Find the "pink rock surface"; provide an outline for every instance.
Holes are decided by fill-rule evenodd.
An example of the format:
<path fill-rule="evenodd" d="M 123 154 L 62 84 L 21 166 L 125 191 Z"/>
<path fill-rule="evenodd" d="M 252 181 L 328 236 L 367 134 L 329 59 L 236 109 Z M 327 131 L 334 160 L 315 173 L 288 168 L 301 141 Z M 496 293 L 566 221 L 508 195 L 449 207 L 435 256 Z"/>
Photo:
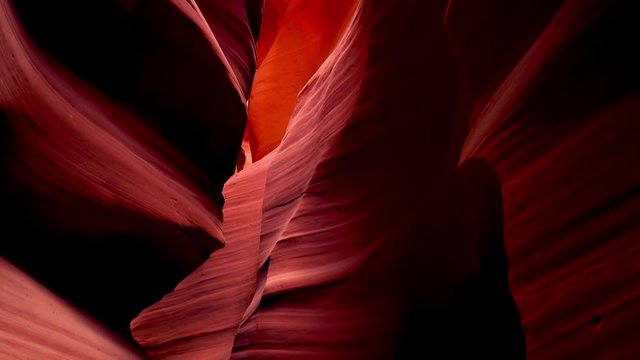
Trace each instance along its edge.
<path fill-rule="evenodd" d="M 129 322 L 137 313 L 169 291 L 225 242 L 221 229 L 222 185 L 233 172 L 246 120 L 246 100 L 255 67 L 255 44 L 248 13 L 259 21 L 260 3 L 243 1 L 203 2 L 202 13 L 195 2 L 181 1 L 64 1 L 60 3 L 4 0 L 0 2 L 0 115 L 2 123 L 1 156 L 2 227 L 7 231 L 0 243 L 2 254 L 69 301 L 98 317 L 123 335 L 129 337 Z"/>
<path fill-rule="evenodd" d="M 423 226 L 433 226 L 431 234 L 442 233 L 426 220 L 428 205 L 421 211 L 402 211 L 437 198 L 431 188 L 443 192 L 457 159 L 454 155 L 441 156 L 452 150 L 441 139 L 450 137 L 454 89 L 452 68 L 445 50 L 445 29 L 434 27 L 414 38 L 436 55 L 428 59 L 407 56 L 407 43 L 411 29 L 398 24 L 436 21 L 444 12 L 444 7 L 417 1 L 406 4 L 362 1 L 341 42 L 303 90 L 281 145 L 273 152 L 236 175 L 226 186 L 225 233 L 227 244 L 173 292 L 142 313 L 132 324 L 132 333 L 150 355 L 160 358 L 227 358 L 231 352 L 233 358 L 389 358 L 395 351 L 395 339 L 405 314 L 405 301 L 415 290 L 405 275 L 428 262 L 439 275 L 421 276 L 420 288 L 431 288 L 434 303 L 473 271 L 473 260 L 456 255 L 458 241 L 442 247 L 461 233 L 423 238 Z M 230 310 L 227 298 L 241 279 L 250 286 L 242 296 L 246 311 Z M 420 240 L 440 250 L 437 256 L 408 256 L 409 244 Z M 434 222 L 453 224 L 462 221 L 454 211 L 441 211 Z M 248 190 L 262 187 L 263 201 L 241 199 Z M 252 249 L 242 262 L 227 260 L 246 246 Z M 428 167 L 412 170 L 418 156 Z M 259 238 L 252 227 L 239 227 L 258 220 Z M 425 98 L 422 90 L 427 78 L 431 84 L 426 90 L 431 96 Z M 417 151 L 423 142 L 431 144 L 428 151 Z M 203 320 L 183 321 L 186 313 Z M 396 176 L 410 170 L 413 177 Z M 425 105 L 416 110 L 411 107 L 418 103 Z M 208 325 L 195 325 L 206 320 Z"/>
<path fill-rule="evenodd" d="M 142 359 L 143 355 L 94 320 L 74 308 L 5 260 L 0 257 L 0 359 L 14 360 L 49 359 L 69 360 L 110 359 L 127 360 Z"/>
<path fill-rule="evenodd" d="M 225 359 L 229 358 L 237 330 L 250 308 L 250 304 L 256 293 L 258 285 L 264 282 L 264 276 L 259 280 L 258 267 L 258 252 L 259 248 L 265 180 L 269 162 L 265 159 L 231 178 L 225 189 L 226 204 L 224 210 L 225 221 L 224 230 L 228 240 L 225 247 L 214 253 L 209 260 L 178 285 L 174 291 L 166 295 L 161 301 L 142 312 L 130 325 L 136 340 L 152 358 Z"/>
<path fill-rule="evenodd" d="M 258 0 L 85 1 L 41 2 L 0 0 L 0 108 L 4 205 L 2 253 L 66 299 L 79 304 L 126 337 L 130 319 L 132 335 L 151 359 L 356 359 L 425 358 L 524 358 L 535 359 L 637 359 L 640 306 L 639 184 L 640 59 L 634 49 L 640 29 L 637 2 L 626 0 L 425 1 L 361 0 L 355 1 L 267 0 L 257 59 L 255 44 L 263 4 Z M 136 358 L 130 349 L 5 260 L 0 260 L 0 341 L 0 356 Z M 239 156 L 250 93 L 251 123 Z M 256 62 L 261 68 L 251 91 Z M 253 150 L 254 161 L 241 158 Z"/>
<path fill-rule="evenodd" d="M 624 1 L 540 1 L 474 3 L 454 0 L 445 5 L 421 2 L 361 1 L 354 19 L 338 45 L 301 92 L 282 142 L 272 153 L 240 173 L 225 187 L 233 218 L 224 225 L 237 230 L 240 223 L 256 221 L 255 201 L 238 207 L 242 187 L 264 184 L 259 245 L 253 229 L 241 235 L 251 239 L 251 262 L 256 246 L 260 249 L 255 267 L 229 263 L 224 271 L 238 280 L 246 270 L 259 281 L 244 290 L 255 294 L 246 311 L 234 310 L 235 322 L 220 313 L 227 289 L 215 289 L 215 299 L 197 309 L 200 316 L 237 327 L 233 349 L 229 349 L 232 330 L 221 335 L 178 320 L 190 307 L 169 299 L 206 296 L 184 286 L 147 310 L 134 321 L 133 332 L 149 352 L 162 357 L 190 358 L 207 352 L 189 352 L 189 343 L 225 359 L 231 352 L 233 358 L 390 358 L 397 353 L 395 336 L 416 342 L 407 346 L 426 356 L 437 346 L 437 333 L 450 331 L 449 324 L 462 321 L 447 343 L 452 354 L 478 354 L 488 349 L 472 338 L 488 339 L 496 318 L 466 328 L 465 320 L 493 308 L 459 307 L 483 263 L 474 229 L 482 229 L 483 206 L 473 213 L 456 187 L 456 168 L 478 160 L 494 169 L 501 183 L 505 241 L 510 269 L 510 282 L 526 333 L 528 357 L 533 359 L 602 358 L 634 359 L 639 350 L 633 339 L 637 332 L 638 269 L 636 252 L 639 173 L 633 165 L 637 161 L 638 71 L 627 45 L 638 31 L 633 19 L 634 5 Z M 420 307 L 438 309 L 443 300 L 445 319 L 420 315 L 408 333 L 402 333 L 404 314 L 415 315 L 409 303 L 418 298 Z M 202 268 L 213 268 L 215 254 Z M 506 338 L 493 339 L 509 349 Z M 464 175 L 473 184 L 478 174 Z"/>

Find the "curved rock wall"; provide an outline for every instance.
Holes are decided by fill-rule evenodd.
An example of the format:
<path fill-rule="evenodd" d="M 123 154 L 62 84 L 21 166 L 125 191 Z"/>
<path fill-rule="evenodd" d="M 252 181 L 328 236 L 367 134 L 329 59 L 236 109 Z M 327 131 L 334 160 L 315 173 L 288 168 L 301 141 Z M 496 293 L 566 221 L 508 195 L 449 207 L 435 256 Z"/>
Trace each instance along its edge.
<path fill-rule="evenodd" d="M 0 357 L 135 358 L 141 355 L 71 308 L 77 306 L 126 337 L 130 335 L 151 359 L 349 359 L 430 358 L 559 359 L 636 359 L 640 353 L 637 343 L 640 284 L 638 230 L 640 169 L 639 112 L 638 4 L 630 0 L 347 1 L 285 0 L 178 0 L 0 1 L 0 112 L 2 143 L 3 238 L 0 274 L 8 285 L 0 287 L 0 339 Z M 240 147 L 244 132 L 254 163 L 245 167 Z M 37 335 L 42 347 L 24 339 Z M 52 289 L 56 295 L 37 285 L 34 279 Z"/>

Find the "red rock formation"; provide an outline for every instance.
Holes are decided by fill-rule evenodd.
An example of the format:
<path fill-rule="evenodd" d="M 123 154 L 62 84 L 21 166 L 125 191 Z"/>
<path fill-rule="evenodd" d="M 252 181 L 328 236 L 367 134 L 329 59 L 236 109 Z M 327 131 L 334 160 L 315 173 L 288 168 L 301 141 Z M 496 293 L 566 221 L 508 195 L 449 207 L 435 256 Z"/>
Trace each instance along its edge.
<path fill-rule="evenodd" d="M 639 32 L 637 3 L 626 0 L 425 1 L 361 0 L 357 1 L 267 0 L 257 61 L 253 41 L 260 22 L 260 1 L 66 1 L 29 7 L 0 0 L 0 102 L 4 135 L 2 188 L 12 211 L 2 228 L 41 240 L 27 243 L 10 239 L 5 253 L 68 299 L 85 294 L 80 302 L 105 321 L 105 314 L 91 308 L 99 294 L 109 295 L 120 317 L 111 325 L 116 328 L 162 294 L 166 295 L 131 321 L 131 334 L 151 358 L 194 359 L 256 358 L 261 359 L 374 359 L 430 357 L 511 359 L 524 357 L 523 325 L 529 359 L 634 359 L 638 357 L 640 274 L 638 237 L 640 132 L 639 60 L 633 46 Z M 16 279 L 25 277 L 37 305 L 54 298 L 5 261 L 0 263 L 0 273 L 9 283 L 0 294 L 9 331 L 0 332 L 0 338 L 13 342 L 0 355 L 80 349 L 72 355 L 96 354 L 96 344 L 116 356 L 136 356 L 56 300 L 54 305 L 66 314 L 62 320 L 39 314 L 32 323 L 24 323 Z M 255 161 L 226 182 L 223 232 L 219 230 L 220 188 L 243 157 L 238 155 L 255 61 L 259 67 L 251 94 L 248 135 Z M 40 348 L 23 339 L 30 326 L 49 326 L 53 320 L 65 323 L 43 339 L 51 346 Z M 198 265 L 224 236 L 226 243 L 169 293 L 168 288 Z M 68 337 L 70 329 L 88 330 L 84 348 Z M 74 273 L 99 268 L 108 270 L 87 275 L 85 284 Z M 73 10 L 91 11 L 91 16 L 75 18 Z M 59 28 L 49 25 L 58 18 L 68 19 Z M 123 24 L 121 32 L 108 26 L 116 21 Z"/>
<path fill-rule="evenodd" d="M 219 312 L 229 291 L 223 287 L 199 295 L 188 287 L 196 278 L 143 313 L 133 324 L 133 333 L 158 357 L 212 355 L 228 357 L 232 329 L 238 326 L 232 358 L 389 358 L 408 300 L 419 300 L 418 307 L 439 309 L 439 301 L 446 300 L 442 316 L 409 310 L 419 321 L 403 334 L 402 346 L 426 356 L 448 346 L 451 356 L 485 353 L 508 359 L 519 355 L 518 340 L 505 333 L 490 333 L 497 319 L 491 315 L 507 297 L 497 284 L 496 297 L 485 297 L 497 270 L 479 269 L 496 267 L 500 256 L 478 259 L 484 245 L 475 238 L 486 232 L 486 205 L 494 201 L 480 199 L 487 189 L 474 185 L 481 176 L 474 165 L 460 175 L 471 191 L 460 199 L 454 167 L 475 158 L 494 168 L 503 187 L 504 235 L 511 268 L 510 280 L 526 331 L 529 358 L 632 358 L 639 352 L 632 339 L 638 327 L 623 314 L 634 317 L 638 292 L 635 244 L 638 172 L 631 166 L 638 157 L 636 116 L 638 74 L 626 43 L 636 32 L 630 2 L 568 1 L 475 4 L 451 0 L 446 8 L 420 2 L 362 1 L 357 15 L 336 48 L 302 91 L 282 143 L 269 155 L 238 175 L 227 185 L 230 219 L 225 225 L 236 230 L 243 221 L 255 222 L 255 205 L 237 206 L 243 187 L 261 185 L 266 174 L 259 245 L 253 227 L 241 233 L 252 250 L 260 246 L 257 268 L 229 264 L 224 271 L 239 280 L 242 272 L 257 273 L 253 300 L 245 312 L 234 310 L 234 322 Z M 221 330 L 182 324 L 169 330 L 162 322 L 173 323 L 192 307 L 174 300 L 192 296 L 209 302 L 196 308 L 211 320 L 224 319 L 225 337 L 215 336 Z M 203 271 L 198 274 L 205 284 L 215 277 Z M 189 352 L 190 345 L 210 352 Z M 247 304 L 249 286 L 240 298 Z M 215 265 L 215 254 L 203 268 Z M 424 47 L 418 56 L 415 43 Z M 505 322 L 505 330 L 518 318 Z"/>
<path fill-rule="evenodd" d="M 258 51 L 258 67 L 250 98 L 248 134 L 251 143 L 252 157 L 254 161 L 259 160 L 278 146 L 284 135 L 299 92 L 329 55 L 342 35 L 352 16 L 358 2 L 353 0 L 270 0 L 265 2 L 264 23 L 261 30 Z"/>
<path fill-rule="evenodd" d="M 257 303 L 250 305 L 254 296 L 259 302 L 260 296 L 257 286 L 264 286 L 264 275 L 258 276 L 258 260 L 264 191 L 264 185 L 269 162 L 266 158 L 231 178 L 226 187 L 225 196 L 228 200 L 224 207 L 226 246 L 213 254 L 207 262 L 188 277 L 172 292 L 163 298 L 161 302 L 145 310 L 132 323 L 132 330 L 137 341 L 152 358 L 182 357 L 192 359 L 229 359 L 238 328 L 243 320 L 252 312 L 247 309 L 256 307 Z"/>
<path fill-rule="evenodd" d="M 2 118 L 2 160 L 3 228 L 8 230 L 1 243 L 3 255 L 22 266 L 45 284 L 126 335 L 130 320 L 203 262 L 213 249 L 220 247 L 224 240 L 221 230 L 221 186 L 233 172 L 246 118 L 246 95 L 254 73 L 255 47 L 249 16 L 260 12 L 260 4 L 253 1 L 250 9 L 245 1 L 204 2 L 201 14 L 196 5 L 181 1 L 145 2 L 80 1 L 72 0 L 56 2 L 35 1 L 0 1 L 0 114 Z"/>
<path fill-rule="evenodd" d="M 435 202 L 446 201 L 457 157 L 449 142 L 453 127 L 454 73 L 446 46 L 445 29 L 436 25 L 445 7 L 420 1 L 405 3 L 363 1 L 337 47 L 301 93 L 284 140 L 274 152 L 235 176 L 227 185 L 226 231 L 227 247 L 211 257 L 204 266 L 158 303 L 143 312 L 132 324 L 133 335 L 153 358 L 221 358 L 234 357 L 273 358 L 389 358 L 396 352 L 395 341 L 406 314 L 406 302 L 418 294 L 435 304 L 475 269 L 475 253 L 459 256 L 458 247 L 474 246 L 464 232 L 465 217 L 454 207 L 436 212 Z M 419 41 L 432 56 L 428 59 L 411 56 L 409 42 Z M 244 309 L 227 310 L 231 292 L 246 304 Z M 248 202 L 242 198 L 250 188 L 265 199 Z M 434 25 L 417 34 L 405 23 L 420 26 L 425 23 Z M 233 260 L 242 250 L 250 254 L 244 261 Z M 426 166 L 415 169 L 415 161 L 423 161 Z M 193 314 L 193 320 L 183 322 L 185 314 Z M 411 284 L 419 280 L 418 290 Z M 412 176 L 397 176 L 408 171 Z"/>
<path fill-rule="evenodd" d="M 17 360 L 24 359 L 107 360 L 141 359 L 142 357 L 138 350 L 120 340 L 107 329 L 74 308 L 5 260 L 0 258 L 0 358 Z"/>
<path fill-rule="evenodd" d="M 638 229 L 640 170 L 637 165 L 640 155 L 638 118 L 640 111 L 638 57 L 629 47 L 640 32 L 637 20 L 638 6 L 631 1 L 607 1 L 525 2 L 517 7 L 517 13 L 536 14 L 531 17 L 521 17 L 527 26 L 515 28 L 512 22 L 513 6 L 495 2 L 490 13 L 475 13 L 471 25 L 464 2 L 450 4 L 448 26 L 465 73 L 461 83 L 470 100 L 471 128 L 462 152 L 461 161 L 473 157 L 483 158 L 495 168 L 503 184 L 505 236 L 511 267 L 511 284 L 527 333 L 529 359 L 634 359 L 640 354 L 636 339 L 640 329 L 637 319 L 640 299 Z M 492 58 L 480 56 L 485 50 L 484 43 L 493 45 Z M 496 42 L 494 37 L 511 31 L 506 42 Z M 484 33 L 469 32 L 469 26 L 484 29 Z"/>

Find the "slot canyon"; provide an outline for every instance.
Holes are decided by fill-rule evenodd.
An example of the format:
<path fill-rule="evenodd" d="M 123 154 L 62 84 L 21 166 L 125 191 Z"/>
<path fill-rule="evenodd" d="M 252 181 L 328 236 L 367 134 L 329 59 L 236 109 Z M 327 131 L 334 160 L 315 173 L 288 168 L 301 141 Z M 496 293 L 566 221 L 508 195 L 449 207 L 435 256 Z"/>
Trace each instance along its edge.
<path fill-rule="evenodd" d="M 97 359 L 433 359 L 640 360 L 640 51 L 640 2 L 627 0 L 0 0 L 0 310 L 0 360 Z"/>

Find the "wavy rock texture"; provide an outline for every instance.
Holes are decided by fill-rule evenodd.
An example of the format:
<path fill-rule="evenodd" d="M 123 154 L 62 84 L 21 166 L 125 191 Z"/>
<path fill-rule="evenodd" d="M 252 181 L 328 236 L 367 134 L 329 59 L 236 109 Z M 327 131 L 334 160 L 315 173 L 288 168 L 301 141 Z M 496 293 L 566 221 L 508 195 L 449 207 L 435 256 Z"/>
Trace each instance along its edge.
<path fill-rule="evenodd" d="M 250 141 L 253 161 L 257 161 L 277 147 L 285 134 L 299 92 L 332 51 L 352 17 L 358 1 L 352 0 L 271 0 L 265 2 L 264 18 L 258 49 L 258 67 L 251 94 L 249 109 L 249 119 L 247 134 Z"/>
<path fill-rule="evenodd" d="M 214 256 L 172 293 L 133 320 L 132 332 L 149 354 L 162 358 L 336 358 L 428 357 L 446 350 L 454 359 L 487 354 L 491 358 L 524 358 L 521 339 L 517 337 L 520 320 L 526 330 L 527 356 L 532 359 L 605 358 L 634 359 L 640 351 L 636 345 L 638 300 L 637 229 L 639 175 L 637 161 L 638 61 L 629 46 L 637 36 L 636 7 L 631 1 L 537 1 L 477 3 L 461 1 L 438 2 L 363 0 L 336 47 L 300 93 L 282 141 L 268 156 L 235 175 L 224 190 L 228 200 L 228 247 Z M 507 309 L 513 306 L 503 272 L 510 263 L 509 283 L 522 318 Z M 231 292 L 241 299 L 245 307 L 226 312 Z M 185 313 L 211 320 L 206 324 L 179 321 Z M 249 192 L 263 194 L 263 200 L 242 200 Z M 248 252 L 242 263 L 231 260 L 239 250 Z M 278 41 L 267 32 L 266 44 Z"/>
<path fill-rule="evenodd" d="M 470 114 L 472 125 L 462 152 L 461 161 L 473 157 L 483 158 L 495 168 L 503 183 L 505 238 L 511 265 L 511 285 L 526 329 L 529 359 L 634 359 L 640 352 L 636 339 L 640 329 L 637 319 L 640 306 L 640 274 L 638 232 L 640 170 L 636 164 L 640 158 L 638 115 L 640 111 L 638 57 L 628 45 L 636 41 L 640 32 L 636 16 L 639 5 L 630 1 L 554 1 L 523 3 L 514 10 L 538 15 L 527 18 L 517 37 L 498 44 L 491 38 L 512 28 L 514 7 L 496 3 L 492 12 L 475 12 L 471 24 L 465 2 L 452 1 L 447 18 L 448 29 L 455 40 L 454 48 L 465 68 L 461 83 L 472 103 Z M 475 56 L 487 50 L 484 44 L 493 44 L 492 59 Z M 469 26 L 485 30 L 469 34 Z"/>
<path fill-rule="evenodd" d="M 228 241 L 225 247 L 214 253 L 209 260 L 186 279 L 172 292 L 163 298 L 160 304 L 156 304 L 143 312 L 131 323 L 136 340 L 146 349 L 147 354 L 154 358 L 185 357 L 183 358 L 224 359 L 229 358 L 238 327 L 249 308 L 258 283 L 263 282 L 264 276 L 259 279 L 257 271 L 265 180 L 269 162 L 265 159 L 230 179 L 225 189 L 225 195 L 228 199 L 224 209 L 225 221 L 224 230 Z M 167 313 L 167 309 L 174 309 L 178 311 Z M 171 346 L 158 346 L 166 342 Z"/>
<path fill-rule="evenodd" d="M 130 320 L 201 264 L 224 240 L 221 229 L 222 185 L 233 172 L 246 120 L 246 99 L 255 65 L 255 47 L 251 29 L 259 26 L 260 3 L 240 1 L 202 2 L 202 13 L 196 4 L 183 1 L 69 1 L 33 1 L 0 1 L 0 114 L 2 118 L 2 163 L 3 227 L 2 254 L 58 293 L 128 337 Z"/>
<path fill-rule="evenodd" d="M 144 307 L 165 295 L 131 321 L 131 335 L 152 359 L 361 359 L 418 358 L 564 359 L 636 359 L 640 292 L 639 197 L 640 74 L 634 45 L 640 33 L 637 2 L 626 0 L 423 1 L 363 0 L 355 1 L 267 0 L 257 59 L 254 45 L 262 7 L 261 1 L 12 1 L 0 0 L 0 105 L 2 120 L 2 194 L 6 199 L 2 226 L 11 236 L 1 241 L 3 254 L 64 297 L 126 336 L 126 324 Z M 0 325 L 0 339 L 0 357 L 11 358 L 13 354 L 134 357 L 138 355 L 1 259 Z M 250 94 L 248 139 L 255 162 L 232 176 L 234 164 L 245 164 L 239 152 Z M 224 183 L 224 225 L 219 223 Z M 25 340 L 38 335 L 44 346 Z M 53 303 L 58 319 L 43 303 Z M 224 240 L 227 245 L 206 258 Z"/>
<path fill-rule="evenodd" d="M 61 299 L 5 260 L 0 258 L 0 350 L 0 358 L 17 360 L 44 359 L 93 359 L 97 360 L 106 359 L 142 359 L 142 354 L 118 338 L 105 328 Z"/>
<path fill-rule="evenodd" d="M 459 255 L 459 249 L 479 246 L 467 232 L 467 218 L 454 206 L 439 208 L 456 195 L 451 184 L 458 154 L 447 139 L 454 137 L 455 76 L 447 48 L 444 28 L 438 24 L 446 9 L 441 4 L 416 1 L 406 3 L 363 1 L 338 45 L 301 93 L 286 134 L 278 149 L 233 177 L 226 187 L 225 230 L 228 246 L 213 255 L 202 268 L 181 283 L 178 288 L 132 321 L 133 336 L 152 357 L 165 358 L 276 358 L 342 359 L 363 358 L 389 358 L 399 354 L 395 341 L 406 319 L 410 300 L 421 299 L 436 306 L 477 269 L 480 259 L 475 250 Z M 423 44 L 430 58 L 410 56 L 413 40 Z M 244 307 L 230 306 L 231 292 L 244 303 Z M 408 25 L 433 24 L 416 34 Z M 440 323 L 425 326 L 436 330 Z M 416 168 L 418 161 L 426 165 Z M 411 176 L 397 176 L 409 172 Z"/>

